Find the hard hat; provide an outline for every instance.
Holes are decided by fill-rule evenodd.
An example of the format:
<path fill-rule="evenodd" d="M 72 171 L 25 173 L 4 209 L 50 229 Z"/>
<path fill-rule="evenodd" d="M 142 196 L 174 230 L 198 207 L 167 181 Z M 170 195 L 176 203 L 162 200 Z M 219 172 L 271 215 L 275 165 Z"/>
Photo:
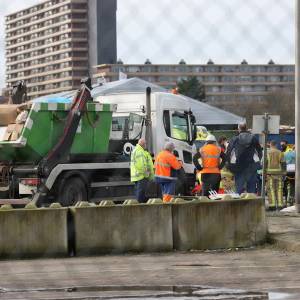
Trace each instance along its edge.
<path fill-rule="evenodd" d="M 208 141 L 217 142 L 217 141 L 214 135 L 209 134 L 206 139 L 206 141 Z"/>

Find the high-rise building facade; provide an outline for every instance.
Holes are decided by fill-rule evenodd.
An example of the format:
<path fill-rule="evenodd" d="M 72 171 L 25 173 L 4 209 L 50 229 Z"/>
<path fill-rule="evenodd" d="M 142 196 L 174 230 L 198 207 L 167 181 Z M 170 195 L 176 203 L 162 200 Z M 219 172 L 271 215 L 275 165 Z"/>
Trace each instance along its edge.
<path fill-rule="evenodd" d="M 47 94 L 79 88 L 81 78 L 89 75 L 91 71 L 90 66 L 94 64 L 115 62 L 116 58 L 116 0 L 50 0 L 10 15 L 6 16 L 6 79 L 7 87 L 11 87 L 20 80 L 24 80 L 27 85 L 27 94 L 30 99 Z M 107 44 L 107 37 L 103 36 L 102 29 L 110 29 L 111 39 Z M 95 57 L 91 57 L 91 53 L 96 53 Z"/>
<path fill-rule="evenodd" d="M 279 89 L 284 89 L 287 91 L 293 91 L 295 76 L 295 66 L 286 64 L 275 64 L 272 60 L 267 64 L 248 64 L 245 60 L 240 64 L 214 64 L 211 60 L 206 64 L 185 64 L 183 60 L 178 64 L 153 64 L 148 60 L 143 64 L 125 64 L 121 63 L 115 64 L 104 64 L 96 67 L 95 78 L 104 77 L 108 81 L 118 80 L 120 72 L 125 73 L 128 78 L 137 77 L 169 89 L 174 88 L 179 81 L 194 76 L 205 85 L 206 95 L 206 100 L 210 102 L 220 102 L 233 100 L 234 97 L 240 100 L 261 100 L 267 95 Z"/>

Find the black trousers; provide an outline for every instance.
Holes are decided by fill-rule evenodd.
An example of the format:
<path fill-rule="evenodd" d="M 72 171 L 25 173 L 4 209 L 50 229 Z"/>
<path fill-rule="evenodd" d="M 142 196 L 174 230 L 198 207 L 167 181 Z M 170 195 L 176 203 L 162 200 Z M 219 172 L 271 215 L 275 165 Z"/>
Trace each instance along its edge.
<path fill-rule="evenodd" d="M 145 178 L 142 178 L 144 179 L 135 182 L 135 191 L 136 199 L 137 199 L 139 203 L 146 203 L 148 199 L 146 196 L 147 185 L 148 185 L 149 180 Z"/>
<path fill-rule="evenodd" d="M 220 174 L 210 173 L 203 173 L 205 174 L 201 174 L 202 190 L 202 195 L 205 196 L 209 196 L 209 191 L 213 190 L 217 192 L 218 192 L 220 184 L 221 179 L 221 175 Z"/>

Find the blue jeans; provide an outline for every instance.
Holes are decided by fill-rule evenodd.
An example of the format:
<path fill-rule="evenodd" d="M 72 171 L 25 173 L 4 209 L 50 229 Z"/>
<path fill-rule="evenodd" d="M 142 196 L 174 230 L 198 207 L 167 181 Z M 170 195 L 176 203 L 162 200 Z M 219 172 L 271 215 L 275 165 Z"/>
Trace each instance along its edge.
<path fill-rule="evenodd" d="M 249 193 L 256 193 L 257 175 L 257 169 L 252 166 L 250 166 L 246 168 L 241 172 L 235 174 L 235 184 L 237 193 L 240 194 L 244 192 L 245 191 Z"/>
<path fill-rule="evenodd" d="M 149 180 L 145 178 L 142 178 L 144 179 L 135 182 L 135 195 L 138 202 L 142 203 L 146 203 L 148 199 L 146 196 L 146 191 Z"/>
<path fill-rule="evenodd" d="M 163 195 L 175 195 L 176 179 L 172 180 L 173 179 L 167 179 L 156 177 L 155 179 L 156 183 L 158 183 L 160 185 L 161 189 Z"/>

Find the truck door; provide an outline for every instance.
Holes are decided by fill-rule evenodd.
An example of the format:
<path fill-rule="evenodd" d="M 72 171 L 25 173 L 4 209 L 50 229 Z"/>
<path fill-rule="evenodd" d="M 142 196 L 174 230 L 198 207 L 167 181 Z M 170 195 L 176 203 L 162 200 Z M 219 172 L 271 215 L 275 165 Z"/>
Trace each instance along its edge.
<path fill-rule="evenodd" d="M 190 118 L 188 113 L 183 111 L 169 110 L 164 110 L 163 118 L 165 130 L 168 137 L 170 141 L 172 141 L 175 145 L 176 150 L 179 158 L 183 162 L 184 168 L 187 173 L 193 173 L 194 169 L 192 159 L 192 147 L 191 143 L 190 143 L 192 139 L 191 134 L 191 129 Z"/>

